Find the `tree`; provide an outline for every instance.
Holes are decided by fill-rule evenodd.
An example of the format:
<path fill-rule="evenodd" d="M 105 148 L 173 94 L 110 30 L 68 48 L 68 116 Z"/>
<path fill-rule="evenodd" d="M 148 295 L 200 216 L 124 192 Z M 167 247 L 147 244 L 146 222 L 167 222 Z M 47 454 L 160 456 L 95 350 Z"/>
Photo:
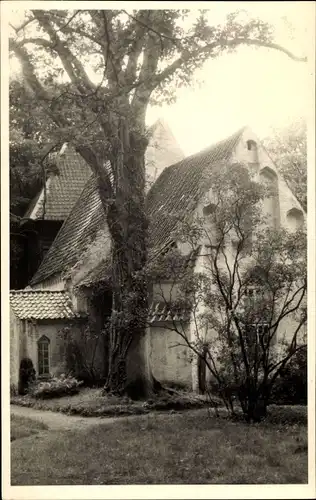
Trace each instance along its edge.
<path fill-rule="evenodd" d="M 207 59 L 214 58 L 226 51 L 235 51 L 240 45 L 273 48 L 296 60 L 302 60 L 274 42 L 270 26 L 258 19 L 239 20 L 238 14 L 231 14 L 222 26 L 209 25 L 206 11 L 200 11 L 189 29 L 184 28 L 191 16 L 189 10 L 96 10 L 88 11 L 34 10 L 26 13 L 22 26 L 11 26 L 13 33 L 10 39 L 10 50 L 20 62 L 24 78 L 44 111 L 54 125 L 54 140 L 72 143 L 91 168 L 97 179 L 99 192 L 112 239 L 113 306 L 110 339 L 110 359 L 107 389 L 120 395 L 124 392 L 130 379 L 137 379 L 140 391 L 147 394 L 152 388 L 152 381 L 142 345 L 146 324 L 148 305 L 147 285 L 140 272 L 145 267 L 147 256 L 147 223 L 144 206 L 145 180 L 144 154 L 147 144 L 145 121 L 146 110 L 150 103 L 173 102 L 176 97 L 176 88 L 182 85 L 189 85 L 191 76 Z M 64 91 L 58 92 L 59 81 L 64 81 Z M 127 373 L 128 364 L 132 370 Z"/>
<path fill-rule="evenodd" d="M 218 393 L 230 411 L 234 414 L 234 398 L 236 397 L 248 422 L 258 421 L 265 416 L 272 390 L 277 380 L 293 357 L 306 348 L 303 332 L 306 321 L 306 286 L 307 280 L 306 257 L 306 236 L 303 229 L 293 234 L 281 228 L 272 228 L 263 211 L 265 201 L 272 191 L 254 180 L 244 165 L 222 165 L 209 172 L 209 184 L 211 188 L 211 204 L 207 205 L 208 216 L 201 216 L 198 212 L 181 223 L 173 236 L 179 247 L 183 244 L 193 252 L 200 247 L 200 257 L 203 261 L 203 267 L 199 273 L 191 273 L 185 265 L 179 273 L 180 254 L 177 248 L 149 267 L 149 271 L 159 284 L 163 282 L 156 278 L 168 269 L 170 286 L 160 286 L 157 298 L 174 313 L 172 317 L 186 317 L 178 311 L 188 311 L 191 316 L 191 328 L 188 329 L 186 321 L 173 319 L 167 328 L 177 332 L 179 336 L 179 345 L 187 346 L 210 372 L 209 389 Z"/>
<path fill-rule="evenodd" d="M 20 80 L 11 80 L 9 89 L 10 105 L 10 141 L 9 145 L 10 151 L 10 288 L 19 288 L 23 281 L 20 271 L 21 260 L 24 250 L 24 244 L 27 239 L 25 232 L 20 223 L 29 203 L 45 183 L 46 179 L 50 172 L 56 172 L 56 166 L 50 154 L 52 147 L 49 143 L 51 130 L 51 124 L 39 106 L 34 96 Z"/>
<path fill-rule="evenodd" d="M 274 137 L 267 137 L 264 143 L 267 149 L 278 166 L 280 171 L 291 189 L 301 204 L 305 211 L 307 211 L 307 132 L 305 120 L 300 120 L 281 130 L 275 131 Z"/>

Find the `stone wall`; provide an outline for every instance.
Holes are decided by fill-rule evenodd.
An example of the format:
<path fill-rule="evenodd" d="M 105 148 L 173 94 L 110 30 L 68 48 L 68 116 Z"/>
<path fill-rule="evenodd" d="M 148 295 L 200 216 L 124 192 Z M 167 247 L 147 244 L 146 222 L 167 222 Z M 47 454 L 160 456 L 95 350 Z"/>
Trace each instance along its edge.
<path fill-rule="evenodd" d="M 14 315 L 12 311 L 10 311 L 10 385 L 14 391 L 18 389 L 19 374 L 20 354 L 20 332 L 22 328 L 22 322 Z"/>

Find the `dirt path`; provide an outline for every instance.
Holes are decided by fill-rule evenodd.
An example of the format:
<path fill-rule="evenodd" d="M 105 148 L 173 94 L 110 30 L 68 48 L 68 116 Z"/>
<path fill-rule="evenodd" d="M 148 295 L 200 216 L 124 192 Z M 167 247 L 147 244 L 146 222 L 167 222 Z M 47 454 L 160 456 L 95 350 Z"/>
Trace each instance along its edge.
<path fill-rule="evenodd" d="M 66 415 L 66 414 L 43 410 L 39 410 L 27 407 L 24 407 L 16 405 L 10 405 L 11 414 L 40 421 L 52 430 L 70 430 L 90 427 L 94 425 L 105 424 L 111 424 L 120 419 L 120 420 L 135 419 L 139 415 L 116 417 L 108 417 L 104 418 L 98 417 L 84 417 L 73 415 Z"/>

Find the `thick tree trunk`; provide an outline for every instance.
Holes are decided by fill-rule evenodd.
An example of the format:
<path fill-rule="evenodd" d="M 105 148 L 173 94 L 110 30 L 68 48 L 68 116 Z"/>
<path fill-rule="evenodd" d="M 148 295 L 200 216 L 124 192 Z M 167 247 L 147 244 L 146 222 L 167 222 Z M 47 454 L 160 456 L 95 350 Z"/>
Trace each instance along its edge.
<path fill-rule="evenodd" d="M 246 401 L 243 402 L 242 407 L 245 418 L 248 423 L 253 423 L 259 422 L 266 418 L 267 414 L 267 399 L 261 395 L 256 392 L 249 391 L 247 395 Z"/>
<path fill-rule="evenodd" d="M 143 273 L 147 257 L 147 221 L 145 215 L 145 173 L 144 158 L 146 146 L 140 139 L 130 132 L 126 137 L 126 132 L 120 136 L 123 149 L 118 156 L 115 168 L 117 176 L 115 190 L 115 202 L 108 207 L 107 214 L 107 219 L 112 240 L 112 311 L 109 350 L 109 371 L 105 391 L 119 395 L 126 394 L 135 399 L 145 397 L 151 394 L 153 389 L 153 379 L 150 372 L 146 350 L 146 326 L 148 310 L 148 299 L 146 278 Z"/>

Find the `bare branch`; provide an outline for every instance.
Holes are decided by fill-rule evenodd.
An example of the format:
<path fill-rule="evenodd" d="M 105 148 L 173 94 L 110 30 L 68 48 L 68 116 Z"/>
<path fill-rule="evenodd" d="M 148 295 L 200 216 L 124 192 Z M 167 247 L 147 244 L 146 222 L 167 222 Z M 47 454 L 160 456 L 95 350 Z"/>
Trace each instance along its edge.
<path fill-rule="evenodd" d="M 201 55 L 209 52 L 210 57 L 213 50 L 220 47 L 224 49 L 229 48 L 235 48 L 241 45 L 261 47 L 264 48 L 273 49 L 285 54 L 291 59 L 298 62 L 307 62 L 307 57 L 299 57 L 280 45 L 272 42 L 267 42 L 254 39 L 240 38 L 236 38 L 233 40 L 226 40 L 213 42 L 201 48 L 197 49 L 192 52 L 187 52 L 183 54 L 163 71 L 153 77 L 151 87 L 153 89 L 165 80 L 174 74 L 176 70 L 180 68 L 190 60 L 194 60 Z"/>
<path fill-rule="evenodd" d="M 58 54 L 67 73 L 73 84 L 77 86 L 79 91 L 84 93 L 87 89 L 91 91 L 95 86 L 88 77 L 79 59 L 75 57 L 66 44 L 60 40 L 55 30 L 48 19 L 45 11 L 37 10 L 33 12 L 40 25 L 46 32 L 49 36 L 53 44 L 53 48 Z"/>
<path fill-rule="evenodd" d="M 19 26 L 18 27 L 14 27 L 10 22 L 10 25 L 14 30 L 16 33 L 16 34 L 23 29 L 29 24 L 36 20 L 35 18 L 32 18 L 28 19 Z"/>

